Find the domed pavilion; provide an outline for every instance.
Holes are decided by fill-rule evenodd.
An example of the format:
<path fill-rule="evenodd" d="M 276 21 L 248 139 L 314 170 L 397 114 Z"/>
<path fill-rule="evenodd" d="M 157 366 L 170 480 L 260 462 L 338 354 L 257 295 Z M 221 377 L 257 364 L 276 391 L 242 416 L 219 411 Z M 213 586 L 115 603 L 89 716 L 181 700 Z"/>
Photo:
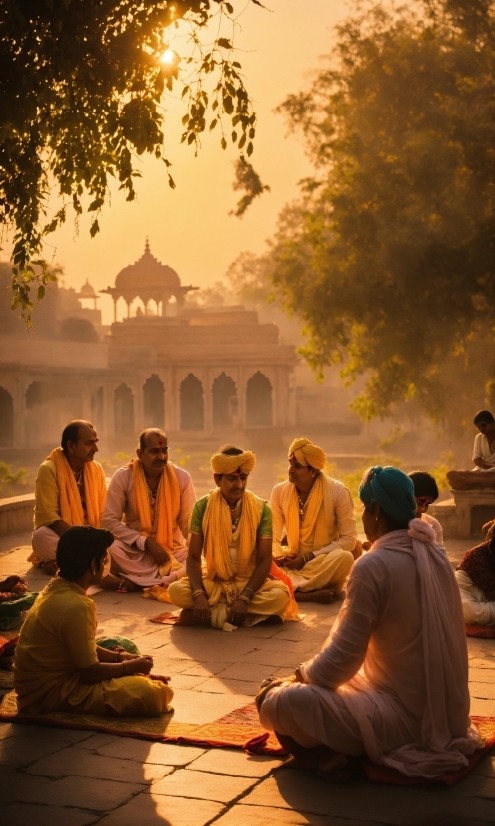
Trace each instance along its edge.
<path fill-rule="evenodd" d="M 146 240 L 144 254 L 134 263 L 121 270 L 116 277 L 115 287 L 109 287 L 101 292 L 112 296 L 114 303 L 114 319 L 117 320 L 117 301 L 122 297 L 126 303 L 128 310 L 127 315 L 130 316 L 130 307 L 135 298 L 140 298 L 144 305 L 144 314 L 147 314 L 148 305 L 151 300 L 155 301 L 158 315 L 165 315 L 165 307 L 173 296 L 177 300 L 177 308 L 182 305 L 186 294 L 190 291 L 198 288 L 191 285 L 182 287 L 178 274 L 169 266 L 162 263 L 151 254 L 148 238 Z"/>

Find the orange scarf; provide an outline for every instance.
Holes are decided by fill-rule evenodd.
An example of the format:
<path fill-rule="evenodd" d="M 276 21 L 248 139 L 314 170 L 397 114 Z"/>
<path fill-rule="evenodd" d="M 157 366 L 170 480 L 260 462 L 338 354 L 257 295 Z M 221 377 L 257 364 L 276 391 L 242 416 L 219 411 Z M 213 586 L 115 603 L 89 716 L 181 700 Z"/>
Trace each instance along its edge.
<path fill-rule="evenodd" d="M 139 518 L 142 535 L 155 539 L 167 552 L 174 553 L 174 542 L 173 529 L 180 511 L 180 489 L 177 477 L 173 466 L 167 463 L 164 468 L 157 494 L 155 512 L 153 522 L 151 512 L 148 490 L 143 469 L 142 462 L 136 458 L 131 461 L 130 465 L 133 469 L 134 499 L 135 508 Z"/>
<path fill-rule="evenodd" d="M 85 525 L 84 510 L 80 495 L 73 472 L 64 454 L 63 449 L 60 447 L 53 450 L 47 458 L 55 463 L 59 496 L 60 517 L 63 521 L 72 526 Z M 87 516 L 87 521 L 89 525 L 96 528 L 100 528 L 100 517 L 104 510 L 106 498 L 106 487 L 104 471 L 99 463 L 93 461 L 85 463 L 83 467 L 84 481 L 84 491 Z"/>

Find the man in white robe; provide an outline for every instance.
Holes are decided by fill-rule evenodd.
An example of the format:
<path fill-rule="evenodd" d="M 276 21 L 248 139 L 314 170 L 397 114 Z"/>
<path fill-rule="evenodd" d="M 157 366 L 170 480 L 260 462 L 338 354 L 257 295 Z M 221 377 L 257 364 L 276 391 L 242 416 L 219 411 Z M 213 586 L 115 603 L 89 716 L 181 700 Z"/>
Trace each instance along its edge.
<path fill-rule="evenodd" d="M 495 488 L 495 419 L 490 411 L 482 410 L 477 413 L 474 419 L 474 425 L 478 428 L 479 432 L 475 438 L 473 453 L 473 463 L 476 467 L 472 470 L 452 470 L 447 475 L 450 486 L 455 490 L 490 488 Z"/>
<path fill-rule="evenodd" d="M 299 667 L 292 681 L 268 681 L 256 698 L 263 726 L 276 732 L 280 742 L 296 757 L 296 765 L 321 771 L 345 766 L 347 758 L 366 754 L 372 762 L 391 767 L 408 776 L 431 779 L 467 766 L 467 757 L 480 745 L 478 731 L 470 724 L 467 650 L 459 591 L 445 550 L 434 542 L 433 528 L 415 517 L 416 506 L 412 481 L 398 469 L 375 467 L 366 472 L 359 494 L 365 505 L 363 521 L 368 540 L 373 542 L 371 550 L 354 563 L 349 579 L 346 599 L 331 635 L 321 653 Z"/>
<path fill-rule="evenodd" d="M 113 561 L 112 569 L 137 585 L 143 587 L 158 585 L 166 586 L 186 575 L 187 541 L 190 517 L 196 498 L 190 475 L 184 470 L 168 462 L 168 443 L 166 434 L 158 429 L 147 429 L 140 434 L 137 458 L 127 466 L 116 471 L 109 485 L 105 510 L 102 519 L 102 526 L 113 533 L 116 539 L 109 551 Z"/>

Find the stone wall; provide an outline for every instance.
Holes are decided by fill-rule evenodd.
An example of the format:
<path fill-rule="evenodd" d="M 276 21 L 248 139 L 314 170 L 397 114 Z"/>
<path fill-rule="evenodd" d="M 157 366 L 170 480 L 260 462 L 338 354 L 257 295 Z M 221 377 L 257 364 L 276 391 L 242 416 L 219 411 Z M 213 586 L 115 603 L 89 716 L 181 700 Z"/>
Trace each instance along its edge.
<path fill-rule="evenodd" d="M 21 496 L 0 499 L 0 536 L 24 532 L 33 529 L 34 493 Z"/>

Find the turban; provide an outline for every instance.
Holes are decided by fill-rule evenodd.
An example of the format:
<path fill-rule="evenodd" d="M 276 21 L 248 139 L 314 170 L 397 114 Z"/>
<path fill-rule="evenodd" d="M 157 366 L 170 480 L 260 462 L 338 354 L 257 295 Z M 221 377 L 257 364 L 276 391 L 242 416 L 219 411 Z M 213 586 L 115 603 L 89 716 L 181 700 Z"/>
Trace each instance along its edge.
<path fill-rule="evenodd" d="M 211 459 L 211 465 L 215 474 L 233 474 L 239 472 L 248 474 L 254 469 L 256 462 L 256 456 L 250 451 L 245 451 L 237 455 L 231 455 L 219 452 L 213 455 Z"/>
<path fill-rule="evenodd" d="M 386 467 L 377 466 L 369 468 L 365 473 L 359 491 L 359 496 L 362 502 L 366 505 L 378 504 L 388 517 L 398 522 L 408 522 L 416 517 L 416 502 L 414 496 L 414 488 L 412 480 L 402 471 L 393 467 Z"/>
<path fill-rule="evenodd" d="M 319 447 L 315 445 L 307 438 L 301 437 L 295 439 L 292 443 L 289 449 L 289 458 L 294 454 L 295 458 L 301 465 L 305 466 L 309 465 L 314 468 L 319 470 L 325 467 L 327 459 L 325 452 Z"/>

